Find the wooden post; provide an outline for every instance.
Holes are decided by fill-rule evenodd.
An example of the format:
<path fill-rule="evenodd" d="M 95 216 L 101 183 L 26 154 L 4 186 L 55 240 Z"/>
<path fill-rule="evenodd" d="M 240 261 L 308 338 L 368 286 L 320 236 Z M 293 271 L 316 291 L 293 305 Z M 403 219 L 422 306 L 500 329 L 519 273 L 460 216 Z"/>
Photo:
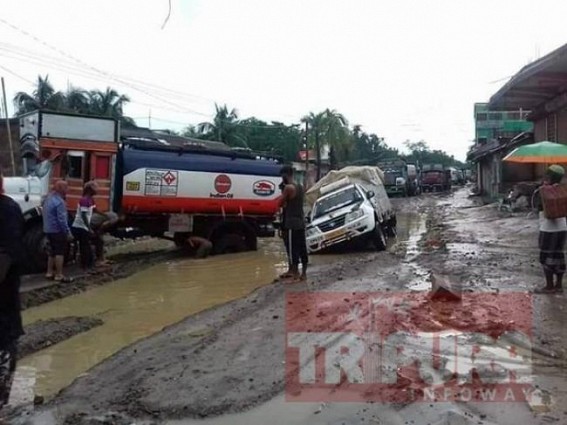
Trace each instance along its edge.
<path fill-rule="evenodd" d="M 12 175 L 16 176 L 16 168 L 15 164 L 14 151 L 12 142 L 11 131 L 8 112 L 7 106 L 5 86 L 4 79 L 5 78 L 1 77 L 1 81 L 3 100 L 5 115 L 8 139 L 10 152 L 10 156 L 12 169 Z"/>

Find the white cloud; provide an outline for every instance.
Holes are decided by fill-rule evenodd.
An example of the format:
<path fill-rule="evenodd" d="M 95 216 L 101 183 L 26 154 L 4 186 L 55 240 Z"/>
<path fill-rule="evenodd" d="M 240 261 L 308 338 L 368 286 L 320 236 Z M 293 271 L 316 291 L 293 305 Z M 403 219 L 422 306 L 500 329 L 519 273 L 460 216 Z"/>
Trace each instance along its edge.
<path fill-rule="evenodd" d="M 0 23 L 0 64 L 27 80 L 34 80 L 38 74 L 48 74 L 58 86 L 64 88 L 68 81 L 79 86 L 104 88 L 107 84 L 129 94 L 134 101 L 126 111 L 133 117 L 147 117 L 151 105 L 154 126 L 178 126 L 185 122 L 200 122 L 213 112 L 213 100 L 234 106 L 244 115 L 290 122 L 309 112 L 329 107 L 338 109 L 354 122 L 385 137 L 388 143 L 399 147 L 406 138 L 427 140 L 431 145 L 463 158 L 473 133 L 472 109 L 474 101 L 486 101 L 504 82 L 489 83 L 513 74 L 535 56 L 538 49 L 542 55 L 564 43 L 564 21 L 567 5 L 562 0 L 498 2 L 487 0 L 468 1 L 304 0 L 213 0 L 191 1 L 172 0 L 172 15 L 165 28 L 161 29 L 168 7 L 167 0 L 53 0 L 40 2 L 32 0 L 0 0 L 3 19 L 38 36 L 42 40 L 106 73 L 83 66 L 12 29 Z M 30 85 L 0 68 L 0 73 L 6 77 L 10 97 L 18 90 L 31 90 Z M 142 91 L 134 90 L 131 79 L 172 89 L 174 94 L 145 85 Z M 22 57 L 22 48 L 36 55 Z M 127 76 L 126 80 L 116 80 L 116 75 Z M 58 58 L 48 63 L 46 55 Z"/>

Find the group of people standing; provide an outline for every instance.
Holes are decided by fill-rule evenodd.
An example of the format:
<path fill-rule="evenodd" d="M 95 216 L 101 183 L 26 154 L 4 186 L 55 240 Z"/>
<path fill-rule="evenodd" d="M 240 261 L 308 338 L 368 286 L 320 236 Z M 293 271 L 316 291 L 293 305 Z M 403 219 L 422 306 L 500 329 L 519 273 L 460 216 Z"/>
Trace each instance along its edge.
<path fill-rule="evenodd" d="M 104 256 L 104 242 L 102 236 L 106 230 L 118 222 L 118 215 L 112 212 L 102 213 L 96 209 L 95 197 L 97 193 L 97 186 L 95 182 L 89 182 L 85 184 L 82 195 L 78 203 L 74 221 L 69 224 L 66 202 L 66 196 L 68 189 L 67 181 L 59 180 L 54 183 L 53 191 L 48 195 L 43 205 L 44 232 L 48 240 L 48 264 L 46 278 L 60 282 L 70 282 L 71 278 L 64 275 L 63 270 L 66 254 L 70 243 L 74 241 L 78 243 L 80 255 L 80 263 L 83 269 L 89 271 L 106 263 Z M 92 248 L 93 244 L 95 248 L 94 254 Z"/>

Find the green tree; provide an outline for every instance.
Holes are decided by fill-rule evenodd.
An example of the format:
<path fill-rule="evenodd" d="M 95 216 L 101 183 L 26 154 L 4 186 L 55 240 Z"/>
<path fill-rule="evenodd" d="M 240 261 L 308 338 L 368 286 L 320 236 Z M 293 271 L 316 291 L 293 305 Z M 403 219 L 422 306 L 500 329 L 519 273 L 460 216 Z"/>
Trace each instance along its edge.
<path fill-rule="evenodd" d="M 95 90 L 90 91 L 88 95 L 89 101 L 89 113 L 98 115 L 114 117 L 115 118 L 119 118 L 123 116 L 123 106 L 130 101 L 128 96 L 119 94 L 116 90 L 109 87 L 105 91 Z"/>
<path fill-rule="evenodd" d="M 330 168 L 335 170 L 338 166 L 339 160 L 344 160 L 349 158 L 352 148 L 352 140 L 350 131 L 348 127 L 348 121 L 344 116 L 335 110 L 326 109 L 324 113 L 324 124 L 325 128 L 324 137 L 325 144 L 329 147 L 329 154 Z"/>
<path fill-rule="evenodd" d="M 69 112 L 73 112 L 83 114 L 89 114 L 91 111 L 90 99 L 89 92 L 83 89 L 79 88 L 71 87 L 65 94 L 65 107 Z"/>
<path fill-rule="evenodd" d="M 312 112 L 302 118 L 302 123 L 307 123 L 308 127 L 307 140 L 307 152 L 312 145 L 314 147 L 316 155 L 316 180 L 318 181 L 321 176 L 321 140 L 324 136 L 325 120 L 325 115 L 324 112 L 316 114 Z"/>
<path fill-rule="evenodd" d="M 197 128 L 199 133 L 205 138 L 211 140 L 216 140 L 225 143 L 230 146 L 237 146 L 242 145 L 242 137 L 238 134 L 239 130 L 238 125 L 239 121 L 238 112 L 234 109 L 228 109 L 227 105 L 220 106 L 215 103 L 215 116 L 212 122 L 205 122 L 198 124 Z"/>
<path fill-rule="evenodd" d="M 16 115 L 20 115 L 26 113 L 31 112 L 38 109 L 61 110 L 65 107 L 65 97 L 63 93 L 55 90 L 53 86 L 49 81 L 48 75 L 46 75 L 44 79 L 39 75 L 35 87 L 35 88 L 31 94 L 23 92 L 18 92 L 15 96 L 13 100 L 16 110 Z"/>
<path fill-rule="evenodd" d="M 123 110 L 125 105 L 130 101 L 128 96 L 120 94 L 115 90 L 109 87 L 105 91 L 95 90 L 88 91 L 77 87 L 72 87 L 65 93 L 55 90 L 49 81 L 47 75 L 44 79 L 39 75 L 36 87 L 32 93 L 18 92 L 14 98 L 14 103 L 16 107 L 16 116 L 39 109 L 44 109 L 62 112 L 68 112 L 89 115 L 95 115 L 112 117 L 118 119 L 125 126 L 136 126 L 135 121 L 128 117 L 124 116 Z"/>
<path fill-rule="evenodd" d="M 404 144 L 410 152 L 410 154 L 405 156 L 405 159 L 412 162 L 416 162 L 420 164 L 441 164 L 445 166 L 453 166 L 461 168 L 465 166 L 463 163 L 457 160 L 452 156 L 441 150 L 432 150 L 426 142 L 422 140 L 414 142 L 407 140 Z"/>

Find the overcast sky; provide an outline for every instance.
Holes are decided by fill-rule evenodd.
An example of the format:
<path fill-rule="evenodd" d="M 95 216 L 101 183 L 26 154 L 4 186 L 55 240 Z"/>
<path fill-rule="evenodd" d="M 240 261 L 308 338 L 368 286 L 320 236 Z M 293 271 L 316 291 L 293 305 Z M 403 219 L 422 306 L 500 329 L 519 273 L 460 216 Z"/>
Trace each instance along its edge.
<path fill-rule="evenodd" d="M 150 110 L 152 128 L 181 128 L 186 124 L 210 120 L 215 101 L 236 108 L 242 117 L 253 115 L 261 119 L 295 122 L 307 112 L 333 108 L 343 113 L 351 122 L 385 138 L 387 143 L 400 148 L 406 139 L 427 141 L 434 148 L 443 149 L 462 160 L 474 135 L 473 102 L 485 101 L 524 65 L 567 42 L 565 26 L 566 0 L 466 0 L 367 0 L 172 0 L 171 16 L 162 30 L 168 11 L 168 0 L 0 0 L 0 75 L 5 77 L 9 99 L 18 91 L 30 91 L 38 74 L 48 75 L 58 89 L 66 89 L 68 84 L 89 88 L 113 87 L 133 98 L 125 113 L 136 118 L 139 125 L 148 126 Z"/>

